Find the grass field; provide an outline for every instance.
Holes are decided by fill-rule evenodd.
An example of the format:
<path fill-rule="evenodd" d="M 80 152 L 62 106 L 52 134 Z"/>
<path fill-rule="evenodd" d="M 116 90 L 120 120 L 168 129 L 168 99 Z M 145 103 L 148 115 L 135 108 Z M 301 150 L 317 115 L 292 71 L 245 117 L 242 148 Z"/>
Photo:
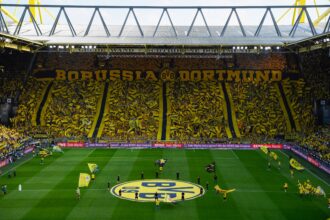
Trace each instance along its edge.
<path fill-rule="evenodd" d="M 273 163 L 270 171 L 267 170 L 267 158 L 262 152 L 250 150 L 196 150 L 162 149 L 140 150 L 80 149 L 66 149 L 64 154 L 56 153 L 52 156 L 45 159 L 45 165 L 40 165 L 40 158 L 33 158 L 16 166 L 17 177 L 8 179 L 4 174 L 0 179 L 0 184 L 8 184 L 8 194 L 0 197 L 0 219 L 6 220 L 13 219 L 116 219 L 183 219 L 191 220 L 196 219 L 289 219 L 318 220 L 330 218 L 330 210 L 327 206 L 327 199 L 323 198 L 309 197 L 301 198 L 297 193 L 297 180 L 303 181 L 309 179 L 315 185 L 320 185 L 328 194 L 330 189 L 329 185 L 330 177 L 323 174 L 318 175 L 307 170 L 299 173 L 295 172 L 294 178 L 290 178 L 287 153 L 277 151 L 282 163 L 282 169 L 278 169 L 277 164 Z M 168 161 L 160 178 L 167 179 L 176 179 L 176 171 L 180 171 L 180 179 L 196 183 L 197 176 L 201 176 L 201 183 L 204 187 L 206 181 L 210 182 L 210 190 L 203 196 L 193 200 L 182 202 L 175 206 L 162 203 L 159 210 L 155 209 L 154 203 L 133 202 L 117 198 L 107 191 L 107 184 L 109 180 L 113 186 L 116 182 L 117 175 L 121 175 L 121 182 L 140 179 L 140 172 L 144 172 L 145 178 L 155 178 L 155 171 L 154 160 L 167 157 Z M 100 170 L 95 179 L 88 188 L 81 190 L 81 199 L 76 201 L 75 192 L 80 172 L 88 172 L 87 162 L 94 162 L 98 164 Z M 227 201 L 223 201 L 222 196 L 216 194 L 213 189 L 213 175 L 204 171 L 204 165 L 216 160 L 220 187 L 226 188 L 237 188 L 235 192 L 229 194 Z M 282 189 L 284 181 L 289 183 L 289 189 L 286 194 Z M 23 192 L 18 192 L 18 184 L 22 184 Z"/>

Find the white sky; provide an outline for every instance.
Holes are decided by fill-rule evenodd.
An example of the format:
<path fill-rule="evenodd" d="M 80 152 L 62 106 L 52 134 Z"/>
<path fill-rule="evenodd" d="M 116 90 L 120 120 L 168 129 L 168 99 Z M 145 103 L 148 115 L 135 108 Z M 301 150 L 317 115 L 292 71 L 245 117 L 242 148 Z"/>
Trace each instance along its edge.
<path fill-rule="evenodd" d="M 267 1 L 267 4 L 265 4 L 266 0 L 89 0 L 91 1 L 83 0 L 40 0 L 42 4 L 61 4 L 84 5 L 131 5 L 129 6 L 142 5 L 144 6 L 149 5 L 164 5 L 168 6 L 172 5 L 189 6 L 209 6 L 214 5 L 212 6 L 227 5 L 262 5 L 260 6 L 266 5 L 292 5 L 294 2 L 294 0 L 275 0 L 271 2 Z M 321 5 L 322 4 L 329 4 L 329 0 L 316 0 L 317 4 Z M 17 3 L 19 0 L 3 0 L 3 3 Z M 308 4 L 314 5 L 314 0 L 306 0 Z M 20 0 L 21 3 L 27 3 L 29 0 Z"/>
<path fill-rule="evenodd" d="M 262 0 L 92 0 L 88 1 L 84 0 L 41 0 L 41 4 L 68 5 L 97 5 L 144 6 L 235 6 L 239 5 L 264 6 L 266 1 L 268 6 L 273 5 L 293 5 L 294 0 L 274 0 L 273 2 Z M 257 9 L 252 10 L 240 9 L 238 12 L 243 25 L 258 25 L 266 9 L 261 10 Z M 173 21 L 174 25 L 190 25 L 197 10 L 169 10 L 169 13 Z M 162 10 L 146 10 L 136 9 L 135 12 L 141 25 L 156 25 L 160 17 Z M 203 12 L 207 21 L 210 26 L 214 25 L 218 26 L 224 24 L 228 15 L 231 10 L 207 10 L 206 8 Z M 127 13 L 127 10 L 118 9 L 116 10 L 100 10 L 105 20 L 108 25 L 122 25 Z M 93 12 L 93 9 L 68 9 L 67 11 L 73 24 L 87 24 Z M 279 23 L 280 24 L 290 24 L 292 18 L 293 10 Z M 277 20 L 287 9 L 274 9 L 273 12 Z M 43 13 L 44 22 L 50 24 L 54 21 L 44 10 Z M 2 3 L 17 3 L 18 1 L 22 4 L 28 3 L 28 0 L 3 0 Z M 308 11 L 314 21 L 317 17 L 317 13 L 315 9 L 309 9 Z M 330 5 L 330 0 L 316 0 L 318 5 Z M 195 25 L 203 25 L 202 17 L 199 15 L 196 20 Z M 167 17 L 163 17 L 161 25 L 169 25 L 169 21 Z M 134 24 L 136 23 L 131 15 L 128 20 L 127 25 Z M 267 25 L 272 24 L 269 13 L 264 24 Z M 231 21 L 228 25 L 237 25 L 236 18 L 232 17 Z M 57 13 L 58 9 L 48 9 L 55 16 Z M 17 18 L 22 13 L 22 9 L 17 9 L 16 14 Z M 307 4 L 312 5 L 314 4 L 314 0 L 306 0 Z M 328 8 L 323 8 L 318 10 L 320 14 Z M 13 8 L 6 8 L 14 14 L 15 9 Z M 95 18 L 98 26 L 100 24 L 99 19 Z"/>

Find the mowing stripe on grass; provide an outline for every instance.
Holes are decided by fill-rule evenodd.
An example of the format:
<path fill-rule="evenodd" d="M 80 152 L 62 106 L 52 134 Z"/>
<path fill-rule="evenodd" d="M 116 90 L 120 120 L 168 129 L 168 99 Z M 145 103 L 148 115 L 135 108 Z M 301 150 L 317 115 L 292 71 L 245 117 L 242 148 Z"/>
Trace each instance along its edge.
<path fill-rule="evenodd" d="M 328 182 L 327 182 L 323 179 L 314 173 L 306 167 L 304 167 L 306 171 L 313 175 L 314 177 L 321 181 L 328 186 L 330 186 Z M 282 155 L 283 155 L 288 158 L 289 158 L 289 156 L 281 151 L 280 151 Z"/>
<path fill-rule="evenodd" d="M 64 155 L 60 157 L 39 172 L 35 175 L 27 180 L 23 185 L 23 192 L 14 191 L 10 194 L 5 197 L 1 202 L 0 207 L 0 212 L 4 219 L 20 219 L 27 213 L 50 191 L 74 168 L 76 164 L 80 163 L 81 160 L 88 156 L 91 152 L 91 150 L 77 151 L 72 150 L 70 151 L 66 151 Z M 32 191 L 24 191 L 24 189 L 37 189 L 40 188 L 47 188 L 50 190 L 41 192 L 37 194 Z M 47 157 L 44 163 L 47 164 Z M 50 207 L 53 204 L 49 203 Z"/>
<path fill-rule="evenodd" d="M 236 192 L 230 193 L 229 192 L 227 201 L 223 199 L 223 194 L 217 194 L 214 189 L 214 185 L 218 185 L 224 189 L 229 189 L 236 188 L 232 186 L 231 180 L 227 178 L 225 171 L 229 170 L 230 175 L 234 175 L 234 172 L 232 172 L 237 166 L 237 156 L 230 151 L 210 151 L 210 156 L 211 161 L 215 161 L 217 166 L 216 167 L 216 174 L 218 177 L 217 183 L 211 182 L 212 189 L 209 194 L 211 201 L 216 201 L 214 209 L 216 209 L 219 205 L 221 208 L 221 215 L 228 219 L 240 219 L 245 217 L 245 213 L 239 208 L 240 202 L 236 197 Z M 230 163 L 222 158 L 218 159 L 219 155 L 222 157 L 232 159 L 231 163 Z M 215 213 L 212 215 L 217 215 L 218 211 L 212 211 Z M 233 210 L 237 210 L 234 213 Z M 230 164 L 230 166 L 227 165 Z"/>
<path fill-rule="evenodd" d="M 110 159 L 115 151 L 111 150 L 103 149 L 94 150 L 78 164 L 74 168 L 71 172 L 66 175 L 51 191 L 40 200 L 38 204 L 33 207 L 30 212 L 26 214 L 24 218 L 37 218 L 34 216 L 38 216 L 37 219 L 64 219 L 78 203 L 75 199 L 75 191 L 78 185 L 79 172 L 89 173 L 90 172 L 87 165 L 89 162 L 97 164 L 101 173 L 107 162 L 107 160 L 99 159 L 99 155 L 107 155 Z M 61 193 L 57 193 L 63 189 L 68 189 L 72 191 L 65 191 Z M 81 189 L 82 197 L 87 189 Z M 89 187 L 93 187 L 95 181 L 91 181 L 91 182 Z M 51 206 L 50 204 L 59 204 L 55 207 Z M 58 212 L 59 208 L 62 211 Z M 95 175 L 98 176 L 98 174 Z"/>
<path fill-rule="evenodd" d="M 297 180 L 304 181 L 308 179 L 324 187 L 327 192 L 330 188 L 317 179 L 308 172 L 295 172 L 294 178 L 290 178 L 288 158 L 278 153 L 282 162 L 281 170 L 273 161 L 270 171 L 267 171 L 267 157 L 261 151 L 231 150 L 194 150 L 172 149 L 150 149 L 138 150 L 120 149 L 116 150 L 108 149 L 71 149 L 62 154 L 55 154 L 51 157 L 46 158 L 44 165 L 40 165 L 40 159 L 35 158 L 16 169 L 18 177 L 9 179 L 5 177 L 0 177 L 0 184 L 5 183 L 9 185 L 9 194 L 5 196 L 0 195 L 0 219 L 84 219 L 121 219 L 178 219 L 182 218 L 191 220 L 206 219 L 224 219 L 228 220 L 245 219 L 259 220 L 264 219 L 326 219 L 330 214 L 325 198 L 309 197 L 299 197 L 297 193 Z M 142 170 L 146 179 L 154 179 L 156 168 L 154 161 L 161 158 L 169 159 L 160 178 L 169 179 L 176 179 L 176 171 L 180 171 L 181 180 L 197 183 L 197 176 L 201 176 L 201 185 L 205 187 L 205 182 L 209 182 L 210 188 L 204 196 L 175 205 L 161 203 L 160 210 L 155 210 L 154 203 L 142 203 L 122 200 L 113 196 L 106 190 L 109 179 L 112 187 L 116 181 L 117 174 L 121 176 L 121 182 L 139 179 Z M 96 176 L 96 180 L 91 183 L 90 187 L 82 190 L 81 201 L 76 200 L 74 190 L 77 185 L 79 172 L 88 172 L 87 162 L 94 162 L 99 165 L 100 171 Z M 224 203 L 222 195 L 216 194 L 213 188 L 213 174 L 205 172 L 205 166 L 213 161 L 217 162 L 217 174 L 219 178 L 219 184 L 223 189 L 236 188 L 235 192 L 228 194 L 228 200 Z M 285 180 L 290 185 L 287 194 L 281 189 Z M 17 186 L 21 182 L 23 186 L 23 192 L 17 192 Z"/>
<path fill-rule="evenodd" d="M 18 168 L 28 162 L 33 158 L 32 154 L 30 154 L 26 155 L 23 159 L 22 157 L 19 161 L 15 162 L 17 164 L 10 164 L 3 168 L 2 168 L 3 170 L 1 171 L 5 170 L 0 176 L 1 177 L 6 175 L 10 172 L 17 169 Z"/>
<path fill-rule="evenodd" d="M 222 175 L 225 181 L 227 189 L 236 188 L 238 191 L 241 187 L 247 190 L 260 190 L 261 192 L 257 194 L 255 193 L 240 193 L 239 191 L 229 194 L 229 197 L 234 199 L 237 203 L 238 208 L 234 209 L 241 211 L 242 217 L 250 219 L 285 219 L 285 217 L 281 211 L 278 206 L 270 197 L 266 192 L 262 192 L 263 190 L 263 184 L 267 183 L 267 179 L 262 183 L 258 182 L 258 181 L 254 174 L 256 173 L 262 178 L 265 176 L 266 165 L 264 168 L 262 165 L 264 163 L 258 163 L 254 159 L 256 152 L 252 151 L 247 151 L 243 150 L 233 151 L 231 150 L 227 152 L 234 153 L 240 159 L 236 161 L 236 166 L 229 169 L 225 167 L 219 166 L 219 171 Z M 245 161 L 242 161 L 240 154 L 247 155 L 247 158 L 250 158 L 249 163 L 245 163 Z M 216 155 L 219 152 L 211 152 Z M 262 173 L 258 173 L 261 169 L 262 169 Z M 223 186 L 220 184 L 221 188 Z"/>
<path fill-rule="evenodd" d="M 118 150 L 114 153 L 112 157 L 107 159 L 103 157 L 100 157 L 108 162 L 102 171 L 102 172 L 98 174 L 95 183 L 91 188 L 86 189 L 86 192 L 83 194 L 81 199 L 71 212 L 68 214 L 67 219 L 112 219 L 112 215 L 115 209 L 119 199 L 113 196 L 108 192 L 106 188 L 109 181 L 110 181 L 112 187 L 116 183 L 118 174 L 120 177 L 121 181 L 128 181 L 128 176 L 132 169 L 139 154 L 139 150 L 132 150 L 124 149 L 122 150 Z M 128 159 L 124 161 L 117 158 L 123 158 L 124 156 Z"/>
<path fill-rule="evenodd" d="M 198 175 L 201 179 L 201 185 L 205 188 L 206 192 L 204 196 L 195 200 L 196 205 L 197 215 L 198 219 L 214 219 L 218 218 L 231 219 L 240 219 L 241 217 L 238 212 L 228 212 L 234 207 L 236 207 L 235 201 L 231 200 L 223 202 L 222 196 L 215 193 L 214 186 L 214 182 L 213 178 L 215 173 L 209 173 L 205 170 L 205 166 L 215 161 L 212 154 L 210 150 L 202 150 L 200 151 L 186 151 L 187 156 L 191 174 L 193 176 L 192 181 L 197 182 Z M 219 164 L 221 160 L 220 158 L 232 158 L 221 154 L 216 161 L 217 164 Z M 217 175 L 219 179 L 223 179 L 220 174 L 217 169 Z M 206 185 L 207 181 L 209 185 L 209 190 L 206 190 Z"/>
<path fill-rule="evenodd" d="M 21 184 L 26 188 L 28 186 L 29 189 L 29 183 L 28 181 L 33 177 L 39 174 L 39 172 L 40 172 L 45 169 L 49 166 L 55 161 L 61 157 L 61 155 L 57 154 L 56 154 L 51 157 L 48 157 L 45 161 L 44 165 L 40 165 L 40 159 L 39 157 L 26 161 L 25 166 L 16 166 L 16 173 L 17 173 L 16 177 L 10 179 L 5 176 L 0 176 L 0 183 L 2 184 L 6 184 L 8 187 L 8 195 L 5 197 L 0 197 L 0 199 L 8 198 L 8 197 L 11 193 L 16 192 L 18 185 Z"/>
<path fill-rule="evenodd" d="M 290 193 L 278 194 L 268 193 L 274 189 L 282 189 L 284 183 L 287 182 L 289 185 L 289 191 L 297 192 L 296 182 L 297 178 L 291 178 L 284 174 L 289 173 L 289 169 L 288 166 L 280 169 L 273 167 L 269 170 L 267 170 L 267 159 L 264 154 L 259 151 L 246 152 L 242 151 L 236 151 L 236 153 L 239 157 L 242 163 L 244 163 L 246 168 L 265 192 L 273 203 L 277 210 L 277 212 L 282 214 L 281 219 L 326 219 L 326 207 L 322 207 L 320 204 L 316 205 L 312 202 L 308 201 L 308 202 L 298 196 L 298 194 Z M 288 164 L 288 160 L 285 158 L 284 164 Z M 259 164 L 266 164 L 263 166 L 256 166 Z M 289 205 L 292 209 L 287 209 Z M 274 175 L 276 174 L 283 174 L 281 175 Z M 306 175 L 301 173 L 300 175 Z M 253 167 L 252 162 L 254 165 Z"/>
<path fill-rule="evenodd" d="M 111 219 L 154 219 L 154 214 L 156 214 L 152 211 L 154 208 L 154 204 L 148 203 L 137 202 L 125 200 L 114 198 L 114 199 L 118 200 L 112 215 L 111 214 Z M 140 150 L 137 158 L 126 181 L 131 180 L 136 180 L 141 178 L 141 173 L 143 170 L 145 179 L 154 178 L 154 175 L 156 167 L 154 165 L 155 160 L 160 159 L 163 154 L 163 149 L 153 149 L 149 150 Z M 149 158 L 149 161 L 144 160 Z"/>
<path fill-rule="evenodd" d="M 168 160 L 164 168 L 164 171 L 161 178 L 166 179 L 171 179 L 176 180 L 176 173 L 179 172 L 180 174 L 180 180 L 196 183 L 193 181 L 193 177 L 190 172 L 190 167 L 187 159 L 186 150 L 180 149 L 165 149 L 163 155 L 164 158 L 168 159 Z M 188 219 L 192 220 L 194 219 L 198 219 L 198 212 L 196 204 L 196 200 L 201 199 L 199 198 L 187 201 L 179 202 L 176 205 L 164 203 L 161 203 L 160 210 L 154 210 L 154 203 L 152 212 L 155 212 L 155 218 L 153 218 L 157 220 L 166 219 Z"/>

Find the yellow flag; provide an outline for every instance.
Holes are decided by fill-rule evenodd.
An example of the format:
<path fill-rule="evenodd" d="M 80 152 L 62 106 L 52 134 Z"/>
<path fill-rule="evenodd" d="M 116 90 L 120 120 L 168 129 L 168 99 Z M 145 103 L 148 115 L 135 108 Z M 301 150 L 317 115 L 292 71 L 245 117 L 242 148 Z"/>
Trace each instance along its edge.
<path fill-rule="evenodd" d="M 91 173 L 94 173 L 98 171 L 98 165 L 94 163 L 88 163 L 88 167 L 89 167 Z"/>
<path fill-rule="evenodd" d="M 63 154 L 63 151 L 60 147 L 56 145 L 57 146 L 53 146 L 53 152 L 62 152 Z"/>
<path fill-rule="evenodd" d="M 81 187 L 88 187 L 90 180 L 91 179 L 89 174 L 85 173 L 80 173 L 79 179 L 79 183 L 78 186 Z"/>
<path fill-rule="evenodd" d="M 278 158 L 277 154 L 275 152 L 271 152 L 270 154 L 270 158 L 271 157 L 275 160 L 279 159 Z"/>
<path fill-rule="evenodd" d="M 222 193 L 228 193 L 233 192 L 237 189 L 228 189 L 226 190 L 219 187 L 219 185 L 217 185 L 213 188 L 217 191 L 215 192 Z"/>
<path fill-rule="evenodd" d="M 266 146 L 262 146 L 261 145 L 260 150 L 266 154 L 268 154 L 268 152 L 269 152 L 267 147 Z"/>
<path fill-rule="evenodd" d="M 304 169 L 304 168 L 299 162 L 292 158 L 291 158 L 289 162 L 291 167 L 299 171 L 305 170 Z"/>

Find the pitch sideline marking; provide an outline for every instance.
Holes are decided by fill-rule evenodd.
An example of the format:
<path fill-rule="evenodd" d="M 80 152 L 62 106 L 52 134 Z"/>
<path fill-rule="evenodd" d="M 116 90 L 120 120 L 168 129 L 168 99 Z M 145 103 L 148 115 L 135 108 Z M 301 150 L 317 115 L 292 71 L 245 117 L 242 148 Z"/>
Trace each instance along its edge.
<path fill-rule="evenodd" d="M 304 167 L 306 170 L 307 171 L 315 177 L 324 183 L 328 186 L 330 186 L 327 182 L 317 175 L 315 174 L 306 167 Z M 290 157 L 284 153 L 280 150 L 281 153 L 288 158 Z"/>
<path fill-rule="evenodd" d="M 233 154 L 235 158 L 239 160 L 239 158 L 236 154 L 232 148 L 231 151 Z"/>
<path fill-rule="evenodd" d="M 14 170 L 23 165 L 35 157 L 31 156 L 31 158 L 29 158 L 23 162 L 15 166 L 14 166 L 10 169 L 6 171 L 0 175 L 1 177 L 7 174 L 11 171 Z"/>

